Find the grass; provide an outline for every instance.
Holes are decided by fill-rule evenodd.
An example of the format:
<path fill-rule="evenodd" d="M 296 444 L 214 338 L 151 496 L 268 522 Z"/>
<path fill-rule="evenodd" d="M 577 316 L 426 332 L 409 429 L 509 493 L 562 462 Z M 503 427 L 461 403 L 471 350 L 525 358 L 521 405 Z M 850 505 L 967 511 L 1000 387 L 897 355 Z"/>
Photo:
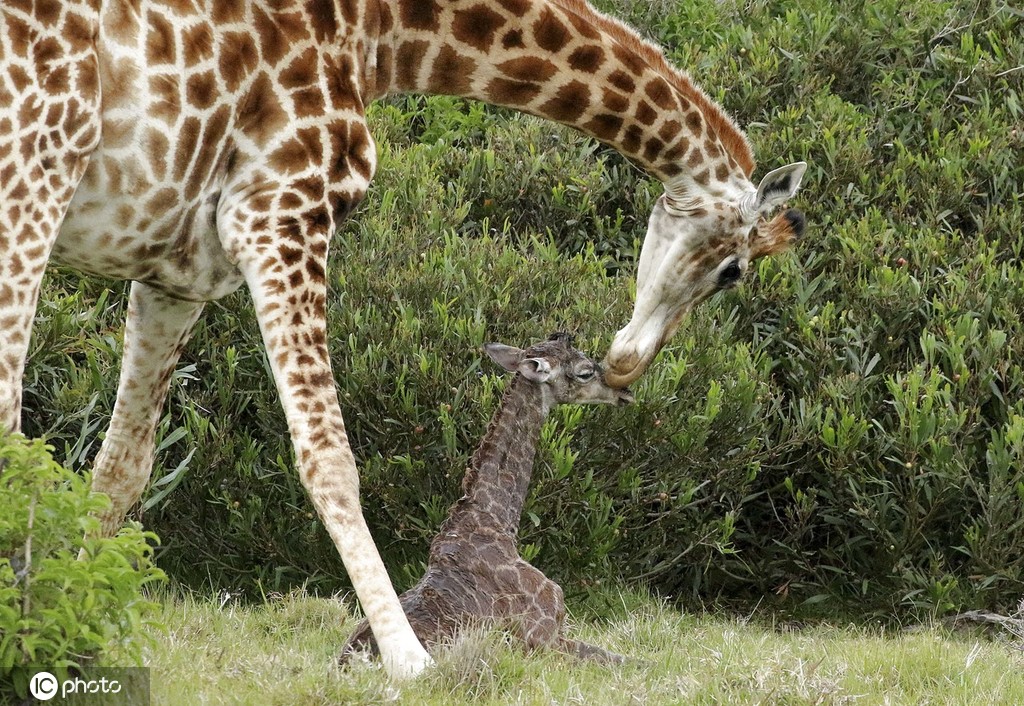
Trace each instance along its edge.
<path fill-rule="evenodd" d="M 155 704 L 558 704 L 1024 704 L 1024 643 L 972 632 L 953 632 L 937 626 L 895 631 L 875 627 L 820 624 L 808 627 L 717 615 L 686 615 L 656 600 L 633 594 L 621 596 L 617 617 L 601 623 L 578 623 L 572 628 L 577 636 L 636 658 L 635 664 L 614 668 L 578 663 L 554 653 L 525 654 L 495 633 L 472 633 L 439 656 L 437 666 L 414 683 L 397 687 L 389 683 L 377 663 L 358 663 L 344 670 L 334 666 L 335 656 L 356 620 L 349 600 L 320 599 L 298 591 L 249 606 L 170 592 L 163 599 L 166 630 L 148 654 Z"/>

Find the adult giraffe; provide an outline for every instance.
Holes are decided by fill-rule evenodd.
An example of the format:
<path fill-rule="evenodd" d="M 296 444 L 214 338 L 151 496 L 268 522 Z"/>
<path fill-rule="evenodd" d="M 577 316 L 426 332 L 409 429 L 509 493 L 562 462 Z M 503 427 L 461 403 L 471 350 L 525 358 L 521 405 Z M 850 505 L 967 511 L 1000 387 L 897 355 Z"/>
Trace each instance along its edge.
<path fill-rule="evenodd" d="M 375 147 L 365 121 L 365 105 L 378 97 L 398 92 L 452 93 L 516 108 L 573 126 L 618 149 L 663 182 L 639 261 L 637 296 L 632 320 L 616 336 L 606 360 L 608 383 L 623 387 L 640 375 L 689 309 L 718 288 L 736 283 L 754 258 L 782 249 L 804 226 L 795 210 L 766 221 L 761 216 L 796 192 L 805 165 L 800 163 L 769 173 L 756 188 L 750 180 L 755 163 L 747 141 L 729 117 L 634 31 L 577 0 L 3 0 L 0 4 L 0 430 L 20 427 L 21 381 L 43 271 L 51 256 L 83 271 L 132 281 L 121 375 L 112 421 L 95 463 L 93 487 L 111 496 L 113 507 L 102 519 L 103 532 L 113 533 L 151 475 L 154 430 L 174 365 L 203 304 L 248 284 L 291 435 L 302 481 L 342 557 L 391 674 L 412 676 L 430 662 L 402 612 L 359 508 L 357 470 L 344 430 L 326 343 L 326 265 L 330 235 L 366 192 L 375 167 Z"/>

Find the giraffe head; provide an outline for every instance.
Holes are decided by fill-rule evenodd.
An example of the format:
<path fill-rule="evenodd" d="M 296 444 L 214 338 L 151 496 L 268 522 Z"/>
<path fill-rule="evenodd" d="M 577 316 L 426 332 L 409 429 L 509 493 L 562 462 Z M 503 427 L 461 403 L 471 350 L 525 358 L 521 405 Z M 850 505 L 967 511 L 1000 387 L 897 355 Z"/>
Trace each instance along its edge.
<path fill-rule="evenodd" d="M 692 188 L 677 192 L 670 189 L 658 199 L 650 218 L 638 265 L 636 299 L 631 320 L 616 336 L 604 362 L 606 383 L 614 387 L 624 387 L 639 378 L 677 329 L 685 316 L 694 306 L 719 290 L 736 286 L 755 259 L 784 250 L 804 232 L 804 217 L 800 211 L 790 209 L 769 220 L 768 214 L 796 193 L 807 164 L 799 162 L 768 173 L 756 188 L 747 180 L 733 180 L 713 192 Z"/>
<path fill-rule="evenodd" d="M 572 336 L 561 332 L 551 334 L 548 339 L 524 350 L 498 343 L 485 344 L 484 350 L 491 359 L 506 370 L 517 373 L 527 380 L 541 387 L 543 391 L 543 398 L 547 407 L 565 403 L 578 404 L 613 404 L 620 407 L 633 402 L 633 394 L 626 387 L 614 388 L 606 384 L 601 365 L 573 347 Z"/>

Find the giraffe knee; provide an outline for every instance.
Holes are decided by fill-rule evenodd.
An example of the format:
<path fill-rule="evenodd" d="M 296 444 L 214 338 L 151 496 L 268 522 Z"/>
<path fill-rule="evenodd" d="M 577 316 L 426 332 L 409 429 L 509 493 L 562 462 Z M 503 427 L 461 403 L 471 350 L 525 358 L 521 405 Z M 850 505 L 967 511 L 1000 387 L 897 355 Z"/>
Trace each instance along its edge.
<path fill-rule="evenodd" d="M 303 482 L 318 513 L 327 526 L 345 527 L 361 518 L 362 514 L 359 491 L 359 482 L 357 473 L 341 473 L 320 469 L 308 475 L 303 468 Z"/>
<path fill-rule="evenodd" d="M 91 487 L 92 492 L 105 494 L 111 500 L 111 507 L 103 513 L 103 518 L 108 518 L 111 523 L 120 523 L 130 508 L 140 499 L 149 479 L 149 474 L 131 474 L 119 479 L 108 475 L 94 475 Z"/>
<path fill-rule="evenodd" d="M 565 604 L 563 591 L 559 585 L 549 579 L 545 578 L 543 586 L 538 596 L 538 601 L 543 608 L 545 613 L 552 616 L 557 620 L 561 621 L 565 615 Z"/>
<path fill-rule="evenodd" d="M 521 638 L 526 646 L 530 650 L 549 647 L 555 644 L 559 635 L 559 625 L 552 616 L 538 612 L 533 615 L 525 616 L 521 619 Z"/>
<path fill-rule="evenodd" d="M 111 513 L 119 513 L 119 518 L 140 498 L 147 485 L 151 475 L 153 460 L 153 447 L 152 434 L 144 430 L 134 430 L 135 433 L 122 434 L 108 428 L 107 436 L 94 463 L 91 487 L 93 491 L 105 494 L 111 499 L 112 504 Z"/>

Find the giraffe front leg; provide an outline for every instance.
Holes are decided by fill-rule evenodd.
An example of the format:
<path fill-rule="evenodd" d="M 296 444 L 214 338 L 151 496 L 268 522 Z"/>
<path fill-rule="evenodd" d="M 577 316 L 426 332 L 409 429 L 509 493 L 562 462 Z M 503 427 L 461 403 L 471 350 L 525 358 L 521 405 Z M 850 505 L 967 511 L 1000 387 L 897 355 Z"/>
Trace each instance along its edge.
<path fill-rule="evenodd" d="M 370 624 L 386 669 L 394 677 L 412 677 L 432 662 L 410 627 L 360 509 L 358 470 L 347 438 L 329 358 L 326 331 L 326 256 L 330 219 L 278 217 L 266 226 L 267 218 L 255 217 L 247 220 L 250 232 L 238 239 L 239 266 L 250 288 L 266 349 L 287 421 L 302 482 L 338 550 Z"/>
<path fill-rule="evenodd" d="M 566 612 L 563 592 L 560 586 L 546 577 L 538 570 L 524 562 L 524 566 L 521 572 L 520 589 L 523 593 L 520 607 L 519 630 L 523 640 L 529 650 L 548 647 L 581 660 L 589 660 L 608 665 L 625 664 L 626 657 L 585 642 L 568 638 L 564 635 Z"/>
<path fill-rule="evenodd" d="M 100 136 L 97 58 L 93 44 L 98 22 L 96 10 L 85 3 L 63 2 L 59 14 L 29 5 L 0 2 L 0 435 L 21 430 L 22 382 L 31 332 L 44 271 L 65 214 Z M 67 33 L 53 15 L 70 16 L 83 23 L 74 33 Z"/>
<path fill-rule="evenodd" d="M 523 642 L 528 651 L 552 647 L 556 645 L 565 616 L 563 591 L 556 583 L 546 578 L 543 573 L 520 558 L 497 574 L 502 577 L 501 585 L 506 594 L 498 597 L 499 615 L 504 613 L 509 617 L 514 634 Z"/>
<path fill-rule="evenodd" d="M 50 224 L 49 232 L 38 232 L 28 241 L 34 244 L 33 250 L 39 253 L 37 261 L 31 263 L 31 271 L 23 271 L 23 261 L 14 244 L 17 232 L 31 230 L 30 224 L 21 223 L 8 227 L 0 222 L 0 437 L 9 432 L 19 432 L 21 428 L 22 382 L 28 351 L 31 330 L 48 253 L 56 234 L 55 224 Z M 4 204 L 0 199 L 0 211 Z M 0 459 L 0 470 L 4 463 Z M 16 269 L 20 274 L 13 274 Z"/>
<path fill-rule="evenodd" d="M 204 304 L 175 299 L 143 283 L 132 282 L 124 339 L 124 348 L 117 396 L 110 424 L 94 464 L 92 490 L 109 496 L 113 504 L 100 516 L 102 536 L 111 536 L 119 528 L 127 511 L 140 497 L 149 479 L 152 469 L 155 431 L 167 392 L 171 375 L 192 329 L 202 310 Z"/>

